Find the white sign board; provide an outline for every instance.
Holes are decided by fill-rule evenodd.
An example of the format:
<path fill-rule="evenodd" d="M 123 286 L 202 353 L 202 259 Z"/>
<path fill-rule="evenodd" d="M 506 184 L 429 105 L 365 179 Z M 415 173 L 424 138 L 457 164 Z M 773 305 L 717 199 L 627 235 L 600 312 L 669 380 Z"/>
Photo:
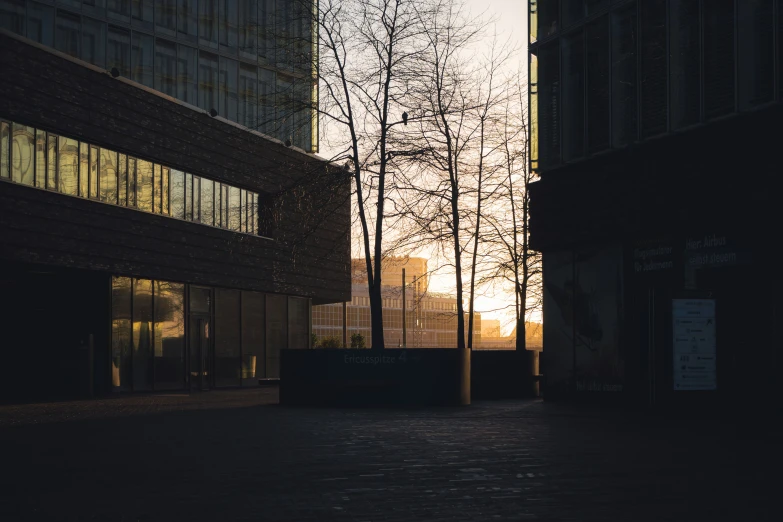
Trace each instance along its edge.
<path fill-rule="evenodd" d="M 713 390 L 717 389 L 716 366 L 715 299 L 673 299 L 673 380 L 674 390 L 678 391 L 687 390 Z"/>

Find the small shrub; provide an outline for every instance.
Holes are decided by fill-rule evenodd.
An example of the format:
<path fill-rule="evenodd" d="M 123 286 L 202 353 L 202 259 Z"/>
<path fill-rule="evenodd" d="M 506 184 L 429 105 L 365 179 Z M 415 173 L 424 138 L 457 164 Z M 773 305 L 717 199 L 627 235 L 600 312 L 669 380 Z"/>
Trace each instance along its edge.
<path fill-rule="evenodd" d="M 351 335 L 350 348 L 366 348 L 365 339 L 363 335 L 357 332 Z"/>
<path fill-rule="evenodd" d="M 318 347 L 318 338 L 316 334 L 315 333 L 311 333 L 311 348 L 315 348 Z"/>
<path fill-rule="evenodd" d="M 342 342 L 339 338 L 332 336 L 324 338 L 320 341 L 319 348 L 342 348 Z"/>

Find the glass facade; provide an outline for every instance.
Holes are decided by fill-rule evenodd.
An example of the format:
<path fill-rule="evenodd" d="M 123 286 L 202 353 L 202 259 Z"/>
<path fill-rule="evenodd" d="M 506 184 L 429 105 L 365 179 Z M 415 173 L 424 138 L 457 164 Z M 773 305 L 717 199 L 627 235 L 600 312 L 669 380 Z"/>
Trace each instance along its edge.
<path fill-rule="evenodd" d="M 205 387 L 258 386 L 258 379 L 279 377 L 279 351 L 287 347 L 308 348 L 310 305 L 309 299 L 218 288 L 214 289 L 164 281 L 125 277 L 111 277 L 111 383 L 114 391 L 137 391 L 183 389 L 189 386 L 194 376 L 203 377 Z"/>
<path fill-rule="evenodd" d="M 317 101 L 311 15 L 299 0 L 109 0 L 96 3 L 73 0 L 0 0 L 0 27 L 4 28 L 102 68 L 116 67 L 122 76 L 206 110 L 215 109 L 219 115 L 282 140 L 291 139 L 294 145 L 308 151 L 317 151 L 317 132 L 314 106 Z M 273 92 L 279 86 L 290 91 L 295 84 L 298 96 L 275 96 Z M 285 79 L 278 84 L 276 77 L 278 72 L 285 72 Z"/>
<path fill-rule="evenodd" d="M 541 171 L 593 154 L 624 147 L 635 142 L 783 100 L 783 45 L 783 2 L 779 0 L 622 0 L 530 0 L 531 40 L 530 46 L 531 166 Z"/>
<path fill-rule="evenodd" d="M 13 122 L 0 120 L 0 178 L 65 194 L 89 199 L 232 230 L 239 233 L 258 234 L 258 194 L 172 169 L 152 162 L 130 156 Z M 224 200 L 217 197 L 218 191 L 232 195 Z M 216 221 L 215 215 L 226 217 Z"/>

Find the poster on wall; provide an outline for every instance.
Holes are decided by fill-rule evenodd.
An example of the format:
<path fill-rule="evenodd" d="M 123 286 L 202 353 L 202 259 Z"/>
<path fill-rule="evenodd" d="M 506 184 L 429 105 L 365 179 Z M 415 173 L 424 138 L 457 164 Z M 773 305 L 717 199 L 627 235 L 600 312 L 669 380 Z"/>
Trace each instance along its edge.
<path fill-rule="evenodd" d="M 542 354 L 547 390 L 557 389 L 563 392 L 573 387 L 576 392 L 623 392 L 624 370 L 623 356 L 620 346 L 620 328 L 623 306 L 622 251 L 618 246 L 574 252 L 545 253 L 544 258 L 544 347 Z"/>
<path fill-rule="evenodd" d="M 673 386 L 675 391 L 702 390 L 717 390 L 715 316 L 715 299 L 674 299 L 672 308 L 673 324 Z"/>

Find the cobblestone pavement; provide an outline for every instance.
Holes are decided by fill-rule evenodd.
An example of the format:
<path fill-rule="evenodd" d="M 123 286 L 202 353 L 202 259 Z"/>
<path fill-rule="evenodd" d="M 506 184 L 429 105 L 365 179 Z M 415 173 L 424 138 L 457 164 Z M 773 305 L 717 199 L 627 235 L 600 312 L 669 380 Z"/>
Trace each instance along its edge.
<path fill-rule="evenodd" d="M 780 433 L 730 423 L 614 412 L 533 401 L 504 401 L 477 403 L 470 407 L 410 410 L 285 408 L 277 405 L 275 389 L 120 397 L 90 401 L 0 406 L 0 521 L 145 521 L 495 521 L 545 520 L 560 521 L 648 521 L 783 520 L 780 505 Z"/>

